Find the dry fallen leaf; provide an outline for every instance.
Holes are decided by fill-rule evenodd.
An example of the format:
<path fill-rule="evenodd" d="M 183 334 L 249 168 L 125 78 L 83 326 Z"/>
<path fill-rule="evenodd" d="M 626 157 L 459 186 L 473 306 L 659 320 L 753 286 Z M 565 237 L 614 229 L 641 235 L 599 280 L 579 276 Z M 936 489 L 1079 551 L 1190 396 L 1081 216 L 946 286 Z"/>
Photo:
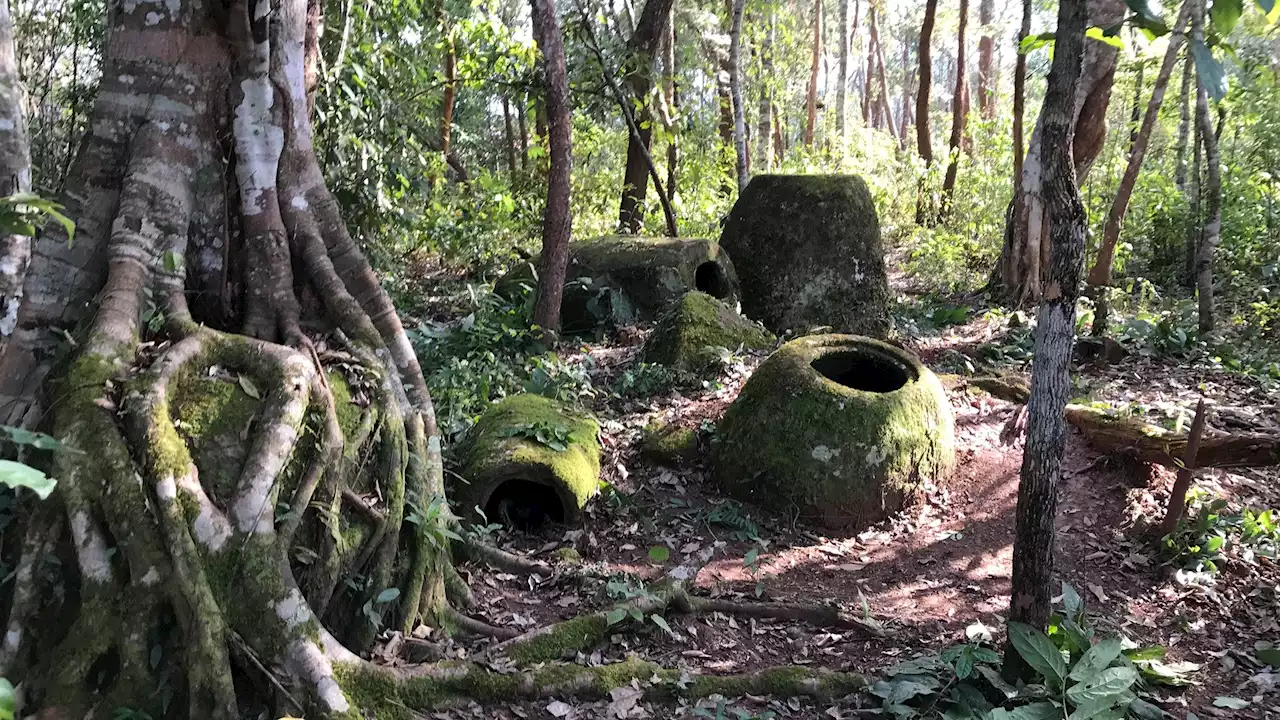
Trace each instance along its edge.
<path fill-rule="evenodd" d="M 610 690 L 609 716 L 613 718 L 623 719 L 632 717 L 638 702 L 644 693 L 641 689 L 630 687 L 619 687 Z"/>
<path fill-rule="evenodd" d="M 547 705 L 546 710 L 553 716 L 559 718 L 567 717 L 573 712 L 573 707 L 561 701 L 553 701 Z"/>

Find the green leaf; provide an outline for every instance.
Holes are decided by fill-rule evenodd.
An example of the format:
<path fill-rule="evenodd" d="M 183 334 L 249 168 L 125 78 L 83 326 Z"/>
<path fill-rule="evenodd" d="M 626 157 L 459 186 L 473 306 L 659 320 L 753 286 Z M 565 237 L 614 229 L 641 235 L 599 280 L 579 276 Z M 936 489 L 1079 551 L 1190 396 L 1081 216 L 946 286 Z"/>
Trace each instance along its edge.
<path fill-rule="evenodd" d="M 1213 706 L 1216 707 L 1230 709 L 1244 709 L 1250 706 L 1250 701 L 1228 696 L 1217 696 L 1213 702 Z"/>
<path fill-rule="evenodd" d="M 616 607 L 607 611 L 605 615 L 608 626 L 613 626 L 623 621 L 627 616 L 628 612 L 626 608 L 622 607 Z"/>
<path fill-rule="evenodd" d="M 1010 640 L 1024 661 L 1056 687 L 1062 687 L 1066 676 L 1066 667 L 1062 654 L 1047 636 L 1039 630 L 1018 622 L 1010 622 L 1008 628 Z"/>
<path fill-rule="evenodd" d="M 1063 714 L 1062 710 L 1052 702 L 1042 701 L 1009 710 L 997 708 L 990 713 L 990 720 L 1058 720 L 1062 718 Z"/>
<path fill-rule="evenodd" d="M 1096 26 L 1086 29 L 1086 37 L 1092 39 L 1099 41 L 1118 49 L 1123 49 L 1124 45 L 1123 40 L 1119 37 L 1106 34 L 1103 28 Z"/>
<path fill-rule="evenodd" d="M 0 720 L 14 720 L 16 708 L 13 685 L 6 679 L 0 677 Z"/>
<path fill-rule="evenodd" d="M 1087 681 L 1076 684 L 1067 690 L 1067 697 L 1078 706 L 1086 706 L 1113 701 L 1129 689 L 1138 680 L 1138 673 L 1133 667 L 1119 666 L 1105 669 Z"/>
<path fill-rule="evenodd" d="M 1218 35 L 1224 38 L 1230 34 L 1239 20 L 1243 12 L 1243 0 L 1214 0 L 1209 12 L 1212 23 Z"/>
<path fill-rule="evenodd" d="M 1052 45 L 1057 37 L 1054 32 L 1046 32 L 1034 35 L 1030 35 L 1022 40 L 1019 47 L 1019 53 L 1024 55 L 1040 48 Z"/>
<path fill-rule="evenodd" d="M 1134 700 L 1129 704 L 1128 709 L 1129 714 L 1140 720 L 1163 720 L 1165 713 L 1162 709 L 1155 705 L 1140 698 Z"/>
<path fill-rule="evenodd" d="M 183 258 L 181 254 L 172 250 L 168 250 L 163 255 L 163 261 L 164 267 L 167 272 L 174 273 L 183 268 Z"/>
<path fill-rule="evenodd" d="M 670 551 L 666 546 L 652 546 L 648 552 L 648 556 L 654 563 L 664 563 L 669 559 Z"/>
<path fill-rule="evenodd" d="M 649 615 L 649 619 L 656 625 L 661 628 L 669 634 L 674 636 L 674 633 L 664 617 L 655 613 Z"/>
<path fill-rule="evenodd" d="M 1255 656 L 1261 664 L 1268 665 L 1274 668 L 1280 668 L 1280 648 L 1273 647 L 1255 651 Z"/>
<path fill-rule="evenodd" d="M 262 398 L 260 392 L 255 385 L 246 375 L 241 374 L 238 378 L 239 385 L 246 395 L 259 400 Z"/>
<path fill-rule="evenodd" d="M 25 487 L 33 491 L 41 499 L 46 499 L 56 486 L 56 481 L 48 477 L 41 471 L 22 463 L 9 460 L 0 460 L 0 483 L 12 488 Z"/>
<path fill-rule="evenodd" d="M 1213 56 L 1209 48 L 1200 41 L 1193 40 L 1190 45 L 1195 61 L 1196 70 L 1200 81 L 1204 86 L 1208 94 L 1215 100 L 1220 100 L 1225 96 L 1227 89 L 1224 69 L 1221 65 Z"/>
<path fill-rule="evenodd" d="M 993 688 L 1004 694 L 1006 698 L 1013 698 L 1019 693 L 1016 687 L 1004 680 L 997 668 L 984 665 L 979 665 L 977 668 L 978 672 L 990 683 Z"/>
<path fill-rule="evenodd" d="M 385 589 L 379 593 L 375 599 L 375 604 L 383 604 L 394 600 L 400 596 L 400 589 L 394 587 Z"/>
<path fill-rule="evenodd" d="M 1062 584 L 1062 598 L 1065 616 L 1073 620 L 1077 619 L 1083 612 L 1084 608 L 1084 602 L 1073 586 L 1064 581 Z"/>
<path fill-rule="evenodd" d="M 1082 683 L 1091 680 L 1109 666 L 1121 653 L 1121 640 L 1115 636 L 1103 640 L 1089 649 L 1074 666 L 1069 674 L 1070 678 Z"/>

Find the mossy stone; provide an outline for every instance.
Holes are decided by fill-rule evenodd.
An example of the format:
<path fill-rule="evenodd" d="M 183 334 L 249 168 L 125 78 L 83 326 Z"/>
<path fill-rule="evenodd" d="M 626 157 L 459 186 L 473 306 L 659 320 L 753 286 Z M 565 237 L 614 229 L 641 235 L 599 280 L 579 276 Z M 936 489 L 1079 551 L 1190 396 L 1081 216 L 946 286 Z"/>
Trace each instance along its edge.
<path fill-rule="evenodd" d="M 855 529 L 879 521 L 901 508 L 925 478 L 943 480 L 954 467 L 954 432 L 950 406 L 939 380 L 911 354 L 870 338 L 845 335 L 806 336 L 785 344 L 756 370 L 726 413 L 712 451 L 712 480 L 729 494 L 767 508 L 800 513 L 830 528 Z"/>
<path fill-rule="evenodd" d="M 565 292 L 561 312 L 561 331 L 568 334 L 592 333 L 603 327 L 654 319 L 669 305 L 691 290 L 699 290 L 734 304 L 738 297 L 737 276 L 732 262 L 714 239 L 619 236 L 606 236 L 570 243 Z M 507 297 L 515 297 L 521 285 L 536 286 L 534 269 L 539 261 L 536 256 L 514 268 L 496 283 L 495 291 Z"/>
<path fill-rule="evenodd" d="M 695 461 L 699 453 L 699 443 L 697 433 L 691 429 L 666 423 L 655 419 L 643 428 L 640 443 L 640 449 L 643 455 L 661 464 L 677 467 Z"/>
<path fill-rule="evenodd" d="M 516 503 L 537 502 L 548 519 L 569 524 L 579 522 L 581 507 L 599 491 L 600 454 L 599 427 L 596 421 L 553 400 L 539 395 L 522 394 L 508 397 L 490 407 L 468 434 L 461 451 L 463 481 L 454 481 L 450 495 L 459 513 L 468 514 L 480 507 L 491 522 L 507 522 L 498 506 L 507 498 Z M 531 510 L 522 504 L 520 510 Z"/>
<path fill-rule="evenodd" d="M 851 175 L 755 175 L 730 212 L 719 242 L 734 258 L 741 285 L 743 313 L 776 332 L 792 331 L 802 333 L 823 325 L 838 331 L 884 338 L 889 329 L 888 286 L 878 217 L 868 188 L 861 178 Z"/>
<path fill-rule="evenodd" d="M 663 364 L 680 370 L 698 373 L 719 362 L 721 348 L 735 350 L 742 346 L 751 349 L 763 349 L 771 347 L 775 341 L 772 334 L 756 323 L 742 316 L 732 307 L 706 293 L 694 291 L 686 294 L 661 316 L 644 348 L 643 357 L 644 362 Z"/>

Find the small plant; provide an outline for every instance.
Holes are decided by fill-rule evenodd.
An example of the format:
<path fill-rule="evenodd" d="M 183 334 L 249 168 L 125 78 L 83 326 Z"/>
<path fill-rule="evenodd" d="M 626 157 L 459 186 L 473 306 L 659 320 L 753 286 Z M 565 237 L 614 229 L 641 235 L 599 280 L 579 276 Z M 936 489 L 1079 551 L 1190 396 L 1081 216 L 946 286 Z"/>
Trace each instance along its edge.
<path fill-rule="evenodd" d="M 646 620 L 670 634 L 675 634 L 664 617 L 656 613 L 645 614 L 637 605 L 653 603 L 658 597 L 643 583 L 630 576 L 620 575 L 609 579 L 606 584 L 606 594 L 620 603 L 605 613 L 607 624 L 611 626 L 621 623 L 629 618 L 634 622 L 644 624 Z"/>
<path fill-rule="evenodd" d="M 1237 514 L 1226 513 L 1228 502 L 1222 498 L 1208 499 L 1204 491 L 1194 488 L 1187 494 L 1192 510 L 1180 518 L 1177 528 L 1160 540 L 1161 552 L 1170 563 L 1180 566 L 1185 572 L 1184 577 L 1197 582 L 1211 582 L 1224 559 L 1234 548 L 1247 562 L 1258 556 L 1273 558 L 1280 557 L 1280 513 L 1272 509 L 1260 511 L 1247 507 Z"/>
<path fill-rule="evenodd" d="M 427 540 L 437 549 L 445 549 L 451 541 L 463 542 L 463 538 L 449 528 L 450 523 L 446 517 L 448 513 L 448 504 L 442 496 L 433 496 L 425 508 L 421 505 L 419 497 L 407 498 L 404 520 L 417 526 Z"/>
<path fill-rule="evenodd" d="M 474 509 L 483 522 L 470 525 L 468 529 L 468 533 L 472 539 L 486 543 L 497 533 L 502 530 L 503 526 L 502 524 L 490 522 L 482 508 L 477 505 Z"/>
<path fill-rule="evenodd" d="M 615 382 L 613 392 L 620 397 L 642 399 L 669 392 L 682 384 L 682 379 L 679 373 L 664 365 L 639 362 L 623 372 Z"/>
<path fill-rule="evenodd" d="M 362 612 L 373 627 L 380 628 L 382 621 L 382 614 L 385 608 L 384 606 L 398 598 L 400 594 L 400 589 L 392 587 L 384 589 L 374 597 L 367 601 L 362 608 Z"/>
<path fill-rule="evenodd" d="M 706 514 L 706 522 L 711 525 L 719 525 L 730 529 L 732 538 L 739 541 L 747 541 L 758 542 L 762 539 L 759 526 L 741 504 L 736 501 L 729 500 L 717 505 Z"/>
<path fill-rule="evenodd" d="M 571 428 L 566 425 L 540 421 L 535 423 L 513 426 L 508 428 L 503 432 L 503 437 L 519 437 L 536 442 L 556 451 L 568 450 Z"/>

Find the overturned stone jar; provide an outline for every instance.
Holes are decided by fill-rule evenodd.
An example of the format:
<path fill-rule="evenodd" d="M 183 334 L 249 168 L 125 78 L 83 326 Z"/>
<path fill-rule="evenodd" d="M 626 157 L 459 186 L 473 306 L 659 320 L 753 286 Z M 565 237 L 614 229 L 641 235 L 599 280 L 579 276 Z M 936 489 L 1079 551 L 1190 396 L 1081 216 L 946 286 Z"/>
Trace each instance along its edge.
<path fill-rule="evenodd" d="M 742 312 L 777 333 L 791 331 L 801 334 L 821 326 L 844 332 L 883 338 L 888 329 L 888 284 L 878 218 L 870 192 L 862 179 L 852 175 L 758 175 L 752 179 L 732 208 L 721 235 L 720 245 L 733 256 L 740 283 Z"/>
<path fill-rule="evenodd" d="M 608 236 L 571 242 L 561 314 L 562 331 L 571 334 L 589 333 L 606 326 L 654 319 L 669 305 L 690 291 L 697 290 L 733 305 L 738 301 L 737 277 L 732 263 L 715 240 L 692 238 L 656 238 L 625 236 Z M 497 282 L 496 291 L 511 298 L 521 285 L 536 286 L 534 269 L 538 262 L 537 256 L 518 266 Z"/>
<path fill-rule="evenodd" d="M 759 366 L 728 410 L 719 428 L 712 458 L 713 480 L 728 494 L 783 513 L 796 514 L 832 529 L 857 529 L 884 519 L 902 507 L 926 479 L 942 480 L 954 467 L 954 437 L 952 413 L 940 381 L 917 358 L 895 347 L 866 337 L 846 335 L 806 336 L 787 343 Z"/>
<path fill-rule="evenodd" d="M 479 507 L 488 521 L 523 530 L 535 530 L 544 523 L 575 524 L 581 520 L 581 509 L 599 490 L 600 461 L 599 426 L 593 419 L 568 409 L 556 401 L 541 396 L 524 394 L 511 396 L 491 406 L 470 431 L 461 450 L 463 480 L 454 480 L 449 490 L 457 514 L 470 517 Z"/>
<path fill-rule="evenodd" d="M 693 373 L 699 373 L 720 363 L 722 350 L 735 351 L 741 348 L 756 350 L 772 348 L 775 338 L 760 325 L 744 317 L 727 304 L 703 292 L 694 291 L 688 293 L 661 315 L 643 350 L 641 357 L 645 362 L 656 363 Z"/>

